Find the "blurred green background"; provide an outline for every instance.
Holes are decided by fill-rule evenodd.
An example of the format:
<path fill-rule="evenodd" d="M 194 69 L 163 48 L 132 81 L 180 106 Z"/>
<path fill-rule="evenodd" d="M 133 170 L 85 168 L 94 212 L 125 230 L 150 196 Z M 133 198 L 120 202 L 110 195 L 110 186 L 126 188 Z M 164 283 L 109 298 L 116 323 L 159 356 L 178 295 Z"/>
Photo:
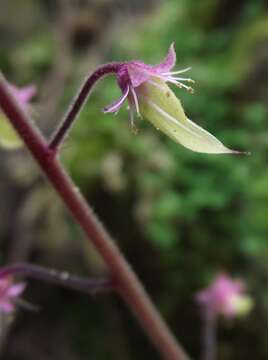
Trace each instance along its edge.
<path fill-rule="evenodd" d="M 166 1 L 104 0 L 87 1 L 1 0 L 0 21 L 0 68 L 9 80 L 20 86 L 30 83 L 37 84 L 38 94 L 32 108 L 33 118 L 47 136 L 51 134 L 83 79 L 101 63 L 118 60 L 139 59 L 149 63 L 158 63 L 164 57 L 171 42 L 176 41 L 177 69 L 193 66 L 189 76 L 196 80 L 194 96 L 180 89 L 175 90 L 190 118 L 211 132 L 231 148 L 252 152 L 250 156 L 218 156 L 197 154 L 180 147 L 145 121 L 138 119 L 139 135 L 134 135 L 130 129 L 127 112 L 124 108 L 117 116 L 102 114 L 101 109 L 119 95 L 114 77 L 106 78 L 98 86 L 83 111 L 63 149 L 62 158 L 71 175 L 130 261 L 159 309 L 180 341 L 194 359 L 200 359 L 202 323 L 199 308 L 194 298 L 196 292 L 207 285 L 216 273 L 223 270 L 244 279 L 255 302 L 254 311 L 244 319 L 219 322 L 219 359 L 268 359 L 268 191 L 268 124 L 268 13 L 266 0 L 170 0 Z M 41 307 L 39 313 L 19 311 L 2 343 L 0 359 L 7 360 L 159 359 L 158 355 L 121 301 L 113 295 L 99 295 L 93 298 L 30 280 L 24 298 Z M 28 261 L 85 275 L 101 274 L 102 264 L 77 228 L 27 152 L 23 150 L 11 152 L 0 150 L 0 169 L 1 263 Z"/>

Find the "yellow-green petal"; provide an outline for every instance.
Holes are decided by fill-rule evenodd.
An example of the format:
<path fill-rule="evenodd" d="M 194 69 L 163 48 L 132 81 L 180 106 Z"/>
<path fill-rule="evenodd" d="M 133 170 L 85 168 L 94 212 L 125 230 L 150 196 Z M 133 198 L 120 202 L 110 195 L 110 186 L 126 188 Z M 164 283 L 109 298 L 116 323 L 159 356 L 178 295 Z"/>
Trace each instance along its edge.
<path fill-rule="evenodd" d="M 148 120 L 158 129 L 177 142 L 189 149 L 196 152 L 217 154 L 224 153 L 236 153 L 236 152 L 224 146 L 218 139 L 208 132 L 188 119 L 185 114 L 180 101 L 166 84 L 165 82 L 156 78 L 153 78 L 135 89 L 138 96 L 141 115 Z"/>
<path fill-rule="evenodd" d="M 10 150 L 17 149 L 22 146 L 22 142 L 15 131 L 10 123 L 6 118 L 4 114 L 0 112 L 0 146 L 1 146 L 6 149 Z"/>
<path fill-rule="evenodd" d="M 250 296 L 242 295 L 240 296 L 234 296 L 234 298 L 232 300 L 232 304 L 235 310 L 237 316 L 244 316 L 248 314 L 252 309 L 254 304 L 252 299 Z"/>

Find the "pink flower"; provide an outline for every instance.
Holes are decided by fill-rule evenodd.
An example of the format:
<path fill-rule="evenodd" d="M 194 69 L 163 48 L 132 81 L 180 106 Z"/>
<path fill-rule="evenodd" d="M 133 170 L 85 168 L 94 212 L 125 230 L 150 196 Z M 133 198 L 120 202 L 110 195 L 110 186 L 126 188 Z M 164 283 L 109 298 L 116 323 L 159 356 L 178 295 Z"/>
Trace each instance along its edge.
<path fill-rule="evenodd" d="M 14 300 L 20 296 L 24 290 L 26 285 L 22 283 L 13 284 L 12 279 L 9 277 L 2 277 L 4 278 L 0 278 L 0 311 L 4 312 L 5 313 L 10 313 L 14 311 L 15 307 Z"/>
<path fill-rule="evenodd" d="M 130 112 L 130 119 L 132 128 L 135 128 L 134 123 L 134 113 L 150 121 L 153 125 L 175 141 L 192 150 L 197 152 L 210 153 L 234 153 L 236 152 L 224 146 L 221 142 L 208 132 L 190 120 L 185 114 L 182 106 L 179 100 L 168 86 L 167 83 L 169 83 L 185 89 L 192 93 L 193 89 L 185 83 L 194 83 L 192 79 L 180 76 L 181 74 L 189 70 L 190 68 L 174 71 L 172 70 L 176 62 L 176 55 L 173 43 L 171 44 L 166 58 L 159 65 L 149 65 L 139 61 L 131 61 L 120 64 L 116 73 L 118 84 L 122 92 L 122 96 L 111 104 L 104 108 L 104 113 L 117 113 L 125 102 L 128 100 Z"/>
<path fill-rule="evenodd" d="M 0 109 L 0 144 L 3 148 L 11 150 L 11 149 L 15 149 L 19 148 L 23 144 L 21 140 L 4 114 Z M 30 101 L 35 94 L 36 93 L 36 89 L 34 85 L 30 85 L 20 88 L 17 87 L 9 82 L 8 86 L 10 91 L 17 101 L 21 106 L 24 110 L 26 112 L 30 110 Z"/>
<path fill-rule="evenodd" d="M 227 274 L 222 273 L 217 276 L 209 287 L 197 293 L 197 301 L 205 307 L 207 311 L 208 315 L 221 315 L 225 316 L 229 318 L 233 317 L 237 315 L 242 315 L 248 313 L 251 309 L 253 304 L 251 298 L 245 294 L 245 287 L 243 282 L 239 280 L 234 280 L 230 278 Z"/>
<path fill-rule="evenodd" d="M 138 99 L 139 88 L 143 83 L 147 82 L 151 83 L 152 79 L 150 78 L 154 77 L 163 81 L 172 83 L 179 87 L 183 87 L 192 93 L 192 88 L 184 84 L 185 81 L 194 82 L 192 79 L 174 76 L 187 71 L 191 68 L 189 68 L 173 72 L 170 70 L 175 66 L 176 60 L 176 55 L 173 42 L 170 47 L 167 55 L 163 62 L 157 65 L 149 65 L 137 60 L 138 61 L 132 61 L 122 64 L 120 69 L 117 74 L 118 82 L 123 94 L 120 98 L 108 106 L 104 108 L 104 112 L 117 112 L 121 107 L 127 98 L 129 102 L 131 115 L 132 117 L 135 110 L 139 116 L 140 115 Z"/>
<path fill-rule="evenodd" d="M 29 104 L 31 100 L 35 95 L 36 93 L 36 86 L 31 84 L 21 88 L 19 88 L 14 85 L 10 83 L 9 84 L 9 89 L 12 94 L 21 105 L 26 108 Z"/>

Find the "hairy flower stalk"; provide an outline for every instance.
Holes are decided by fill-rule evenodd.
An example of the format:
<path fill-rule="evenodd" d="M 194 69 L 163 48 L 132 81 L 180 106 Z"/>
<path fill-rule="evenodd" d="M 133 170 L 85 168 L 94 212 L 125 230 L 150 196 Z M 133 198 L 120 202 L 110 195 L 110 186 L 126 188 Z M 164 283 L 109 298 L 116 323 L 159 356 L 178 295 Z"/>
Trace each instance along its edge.
<path fill-rule="evenodd" d="M 88 279 L 73 275 L 67 272 L 63 271 L 59 271 L 41 266 L 25 263 L 15 264 L 0 267 L 0 309 L 1 307 L 1 286 L 2 282 L 6 282 L 11 276 L 18 275 L 27 277 L 43 281 L 52 284 L 82 292 L 94 294 L 100 291 L 106 291 L 115 289 L 112 282 L 108 277 L 102 278 Z M 26 285 L 22 284 L 12 285 L 16 287 L 17 289 L 19 285 Z"/>

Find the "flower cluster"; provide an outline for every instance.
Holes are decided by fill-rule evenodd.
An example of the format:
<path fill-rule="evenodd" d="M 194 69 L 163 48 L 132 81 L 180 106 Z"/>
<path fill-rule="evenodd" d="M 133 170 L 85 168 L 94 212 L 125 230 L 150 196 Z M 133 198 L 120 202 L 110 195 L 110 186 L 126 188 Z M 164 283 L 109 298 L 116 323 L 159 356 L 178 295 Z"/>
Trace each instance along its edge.
<path fill-rule="evenodd" d="M 117 113 L 127 99 L 129 103 L 131 127 L 135 129 L 134 122 L 134 113 L 148 120 L 157 128 L 174 140 L 187 148 L 197 152 L 210 153 L 238 153 L 224 146 L 221 142 L 208 132 L 188 119 L 179 100 L 168 86 L 167 83 L 173 84 L 180 88 L 183 88 L 192 93 L 193 89 L 186 83 L 194 83 L 192 79 L 180 76 L 191 68 L 182 69 L 184 70 L 173 71 L 176 61 L 176 55 L 173 43 L 172 44 L 165 59 L 159 64 L 154 66 L 145 64 L 140 61 L 132 61 L 121 64 L 117 72 L 117 76 L 118 84 L 122 92 L 122 96 L 117 100 L 103 109 L 105 113 Z"/>
<path fill-rule="evenodd" d="M 243 282 L 239 280 L 234 280 L 226 274 L 222 273 L 217 276 L 209 287 L 201 291 L 197 295 L 197 301 L 206 308 L 208 315 L 214 316 L 221 315 L 225 316 L 229 318 L 236 316 L 243 315 L 247 314 L 251 309 L 253 305 L 251 298 L 245 294 L 245 286 Z"/>

